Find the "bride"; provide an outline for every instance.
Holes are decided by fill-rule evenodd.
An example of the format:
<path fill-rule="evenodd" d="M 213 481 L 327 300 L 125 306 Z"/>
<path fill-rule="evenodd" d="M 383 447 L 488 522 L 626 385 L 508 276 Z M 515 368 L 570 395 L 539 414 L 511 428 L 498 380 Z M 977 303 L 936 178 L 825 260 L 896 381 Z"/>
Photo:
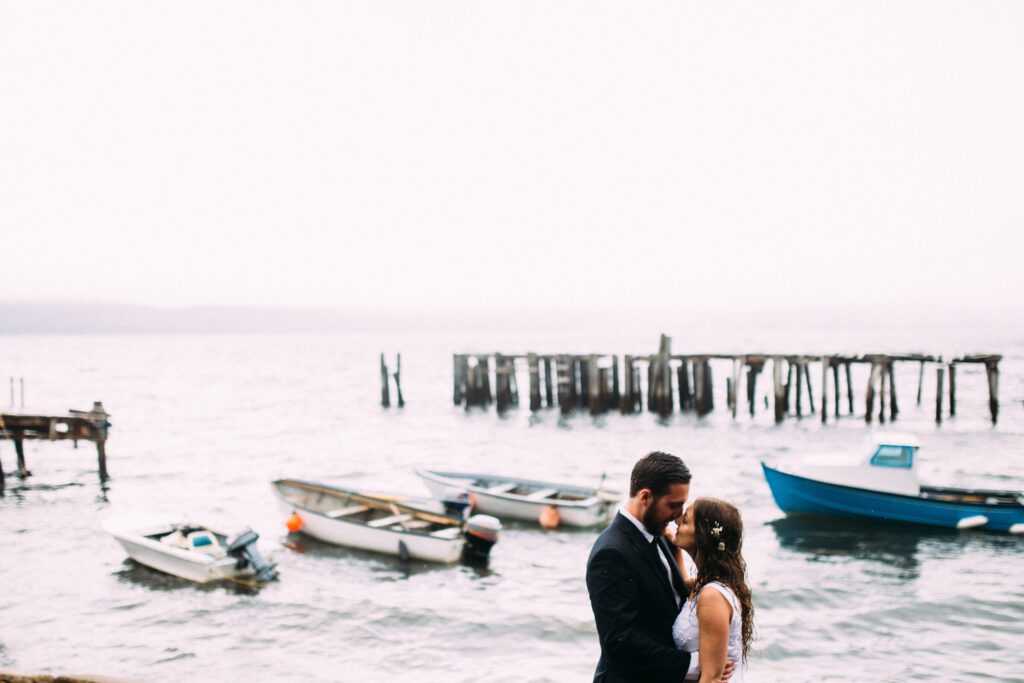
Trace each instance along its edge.
<path fill-rule="evenodd" d="M 678 648 L 688 652 L 700 652 L 700 683 L 717 682 L 722 675 L 727 659 L 745 663 L 753 634 L 753 608 L 750 589 L 746 580 L 746 565 L 741 553 L 743 528 L 739 512 L 731 503 L 711 498 L 699 498 L 685 510 L 678 522 L 674 543 L 690 555 L 697 567 L 697 575 L 692 579 L 684 575 L 687 585 L 693 587 L 673 627 L 673 637 Z M 743 681 L 742 667 L 737 667 L 731 681 L 737 683 Z M 677 557 L 679 566 L 684 567 L 681 557 Z"/>

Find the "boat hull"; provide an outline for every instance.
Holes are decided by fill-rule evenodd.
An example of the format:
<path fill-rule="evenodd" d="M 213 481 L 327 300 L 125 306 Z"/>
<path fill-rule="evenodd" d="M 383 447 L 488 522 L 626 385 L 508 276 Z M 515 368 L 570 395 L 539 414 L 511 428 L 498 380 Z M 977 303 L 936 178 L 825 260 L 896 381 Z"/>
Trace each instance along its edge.
<path fill-rule="evenodd" d="M 302 521 L 300 532 L 318 540 L 335 545 L 395 556 L 403 555 L 400 544 L 404 544 L 409 557 L 418 560 L 448 564 L 456 562 L 462 557 L 465 539 L 461 532 L 456 538 L 448 539 L 421 536 L 384 529 L 376 529 L 341 519 L 333 519 L 315 511 L 295 506 L 286 500 L 278 499 L 279 508 L 286 517 L 297 513 Z"/>
<path fill-rule="evenodd" d="M 988 521 L 977 528 L 1004 532 L 1024 522 L 1024 506 L 999 506 L 930 500 L 919 497 L 873 491 L 817 481 L 773 468 L 762 462 L 764 475 L 778 507 L 786 513 L 879 519 L 949 528 L 957 528 L 960 521 L 983 515 Z"/>
<path fill-rule="evenodd" d="M 170 547 L 139 535 L 120 533 L 113 533 L 114 537 L 124 549 L 132 560 L 156 570 L 181 578 L 204 584 L 227 578 L 235 578 L 237 573 L 233 569 L 237 561 L 230 557 L 217 558 L 186 550 Z"/>
<path fill-rule="evenodd" d="M 467 483 L 463 478 L 476 475 L 449 475 L 419 470 L 419 475 L 433 496 L 440 498 L 450 495 L 454 491 L 466 491 L 471 494 L 474 512 L 493 515 L 501 519 L 512 519 L 537 523 L 547 508 L 554 508 L 558 511 L 559 524 L 576 527 L 590 527 L 605 523 L 609 520 L 610 501 L 597 497 L 595 491 L 579 489 L 580 493 L 590 496 L 591 500 L 584 503 L 547 498 L 532 501 L 526 497 L 505 493 L 492 493 L 485 488 Z M 546 487 L 557 490 L 568 490 L 562 485 L 522 480 L 508 479 L 503 481 Z"/>

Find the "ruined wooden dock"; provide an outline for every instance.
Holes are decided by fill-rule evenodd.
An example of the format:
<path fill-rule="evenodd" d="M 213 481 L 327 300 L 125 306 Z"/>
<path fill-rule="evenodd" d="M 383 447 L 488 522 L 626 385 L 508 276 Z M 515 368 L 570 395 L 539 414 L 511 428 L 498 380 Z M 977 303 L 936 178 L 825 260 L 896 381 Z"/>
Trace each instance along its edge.
<path fill-rule="evenodd" d="M 671 339 L 663 335 L 656 354 L 623 355 L 613 354 L 471 353 L 453 354 L 453 403 L 468 408 L 494 404 L 499 414 L 519 405 L 517 366 L 525 364 L 529 379 L 529 409 L 557 408 L 565 415 L 583 409 L 596 416 L 615 410 L 625 415 L 647 410 L 666 418 L 677 410 L 704 416 L 715 410 L 713 370 L 725 370 L 726 407 L 736 419 L 742 394 L 751 418 L 757 411 L 757 381 L 767 365 L 771 365 L 772 401 L 764 407 L 772 410 L 777 424 L 790 415 L 797 417 L 820 415 L 820 421 L 857 415 L 851 365 L 869 365 L 864 397 L 864 412 L 860 414 L 867 422 L 895 420 L 900 412 L 894 369 L 897 363 L 919 364 L 916 402 L 920 406 L 926 366 L 935 368 L 936 394 L 935 418 L 940 424 L 944 416 L 945 380 L 948 376 L 948 416 L 956 416 L 956 368 L 965 364 L 984 364 L 988 383 L 990 418 L 996 424 L 999 412 L 998 387 L 1000 354 L 981 354 L 947 357 L 917 353 L 844 355 L 840 354 L 772 354 L 764 353 L 722 354 L 716 353 L 672 354 Z M 815 401 L 811 376 L 820 371 L 819 400 Z"/>
<path fill-rule="evenodd" d="M 69 410 L 69 414 L 65 416 L 54 416 L 7 413 L 0 414 L 0 439 L 10 440 L 14 442 L 17 462 L 16 474 L 23 478 L 31 474 L 26 465 L 23 442 L 27 440 L 45 440 L 49 441 L 72 440 L 77 448 L 77 441 L 90 441 L 96 443 L 99 478 L 105 481 L 108 477 L 105 446 L 110 425 L 109 416 L 104 409 L 101 402 L 94 402 L 92 409 L 88 411 Z M 4 474 L 2 464 L 0 462 L 0 488 L 4 483 Z"/>

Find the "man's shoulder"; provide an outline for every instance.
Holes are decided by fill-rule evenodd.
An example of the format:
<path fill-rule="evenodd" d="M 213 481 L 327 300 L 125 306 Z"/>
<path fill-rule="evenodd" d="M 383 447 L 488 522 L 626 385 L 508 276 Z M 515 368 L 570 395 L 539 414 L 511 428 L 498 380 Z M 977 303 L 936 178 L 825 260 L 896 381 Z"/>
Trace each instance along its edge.
<path fill-rule="evenodd" d="M 617 515 L 609 526 L 604 529 L 593 544 L 590 556 L 592 558 L 598 553 L 604 550 L 613 549 L 624 549 L 630 546 L 628 535 L 628 531 L 623 528 L 620 521 L 625 521 L 622 517 Z"/>

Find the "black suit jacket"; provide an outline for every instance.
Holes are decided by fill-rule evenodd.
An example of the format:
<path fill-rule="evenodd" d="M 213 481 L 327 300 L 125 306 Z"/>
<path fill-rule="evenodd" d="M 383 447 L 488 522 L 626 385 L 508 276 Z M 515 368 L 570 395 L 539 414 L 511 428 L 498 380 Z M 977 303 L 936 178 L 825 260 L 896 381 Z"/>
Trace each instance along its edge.
<path fill-rule="evenodd" d="M 690 654 L 677 649 L 672 638 L 672 626 L 679 611 L 664 566 L 654 554 L 648 542 L 634 524 L 618 513 L 612 523 L 599 537 L 593 546 L 588 562 L 586 576 L 588 590 L 600 641 L 601 655 L 594 677 L 595 683 L 643 682 L 648 683 L 682 683 L 690 663 Z M 682 600 L 687 596 L 682 577 L 670 553 L 668 557 L 676 588 Z M 654 540 L 668 551 L 667 542 L 662 536 Z"/>

